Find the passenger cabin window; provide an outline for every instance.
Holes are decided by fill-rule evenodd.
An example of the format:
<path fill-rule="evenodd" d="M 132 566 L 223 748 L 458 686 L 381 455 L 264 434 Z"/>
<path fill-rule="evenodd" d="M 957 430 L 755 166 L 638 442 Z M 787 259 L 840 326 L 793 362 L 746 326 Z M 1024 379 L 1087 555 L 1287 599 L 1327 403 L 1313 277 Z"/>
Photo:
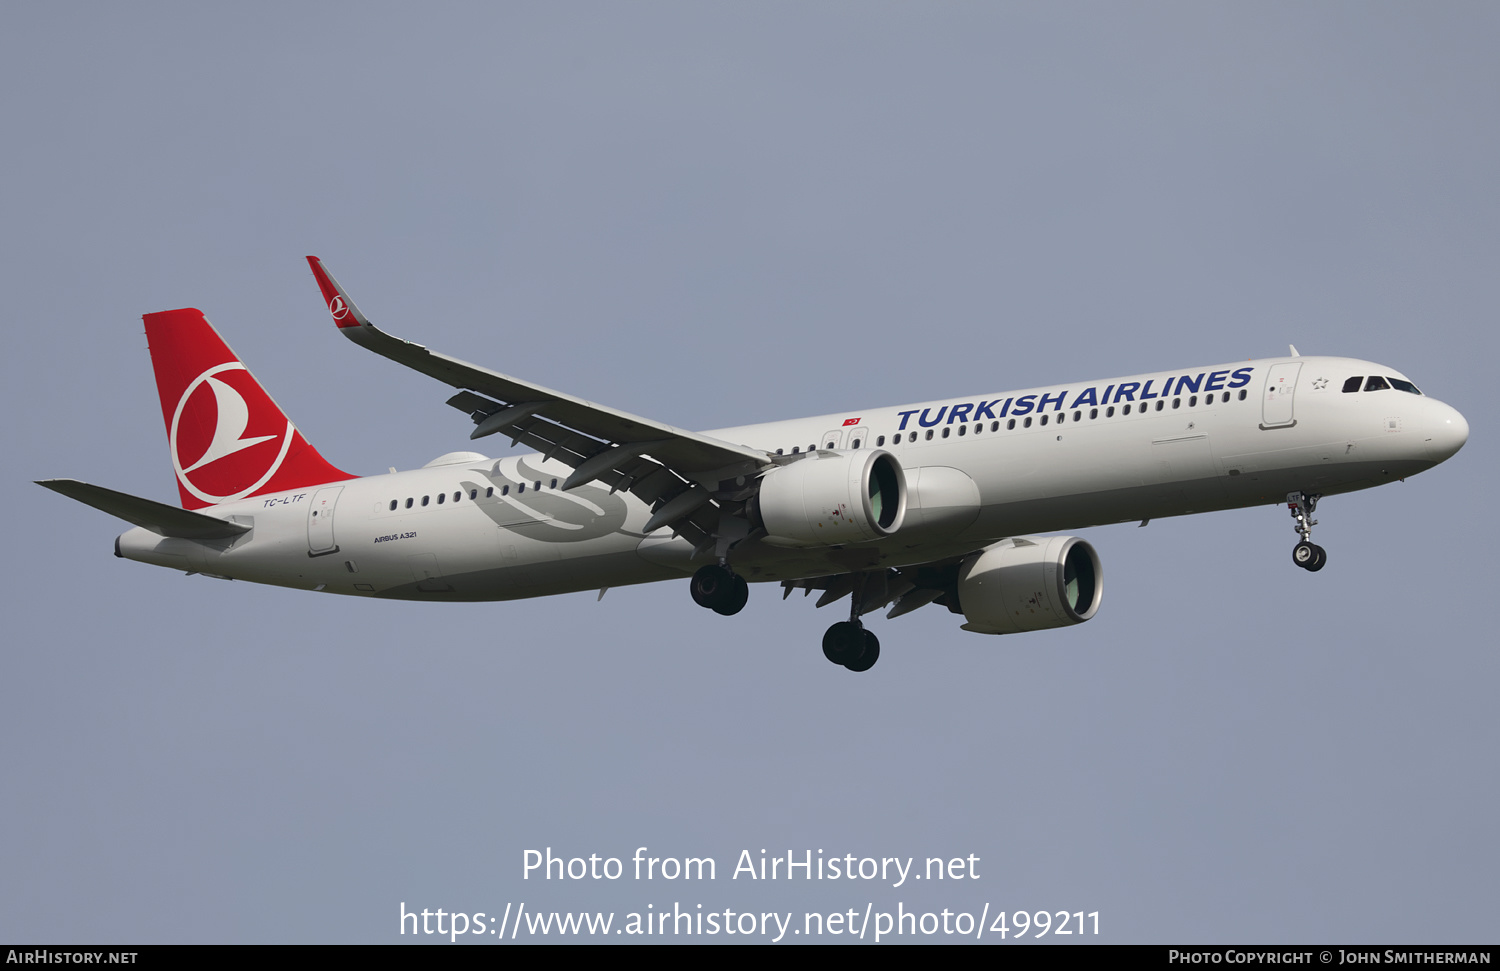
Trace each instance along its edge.
<path fill-rule="evenodd" d="M 391 500 L 389 507 L 390 511 L 395 511 L 398 507 L 398 500 Z"/>
<path fill-rule="evenodd" d="M 409 509 L 413 507 L 414 499 L 409 497 L 405 501 L 405 508 Z"/>
<path fill-rule="evenodd" d="M 421 504 L 424 508 L 429 504 L 429 496 L 423 496 L 421 500 Z"/>
<path fill-rule="evenodd" d="M 877 447 L 884 446 L 885 442 L 885 436 L 882 435 L 877 438 Z"/>
<path fill-rule="evenodd" d="M 1355 376 L 1346 380 L 1342 388 L 1342 393 L 1351 393 L 1359 391 L 1363 380 L 1363 376 Z"/>
<path fill-rule="evenodd" d="M 857 438 L 852 441 L 851 446 L 854 449 L 859 449 L 861 446 L 861 439 Z"/>

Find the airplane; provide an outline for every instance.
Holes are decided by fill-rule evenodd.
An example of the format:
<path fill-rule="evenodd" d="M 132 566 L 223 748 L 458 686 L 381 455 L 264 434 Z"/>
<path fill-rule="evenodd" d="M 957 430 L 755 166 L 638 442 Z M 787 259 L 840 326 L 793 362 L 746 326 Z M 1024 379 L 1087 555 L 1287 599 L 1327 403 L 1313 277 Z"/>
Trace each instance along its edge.
<path fill-rule="evenodd" d="M 827 660 L 859 673 L 877 663 L 881 644 L 861 618 L 884 608 L 891 619 L 933 603 L 963 617 L 962 630 L 1001 635 L 1070 626 L 1094 618 L 1102 598 L 1102 562 L 1093 546 L 1079 537 L 1044 533 L 1274 503 L 1288 506 L 1298 537 L 1292 561 L 1311 573 L 1323 569 L 1328 554 L 1310 538 L 1319 499 L 1422 473 L 1453 456 L 1468 439 L 1466 419 L 1390 367 L 1345 357 L 1292 356 L 845 412 L 703 432 L 683 430 L 448 357 L 375 328 L 316 257 L 306 257 L 337 330 L 354 343 L 458 389 L 446 402 L 472 421 L 471 441 L 498 434 L 535 451 L 493 459 L 472 451 L 452 451 L 415 470 L 361 477 L 336 469 L 304 438 L 198 310 L 187 308 L 143 316 L 180 497 L 178 507 L 66 478 L 37 483 L 135 525 L 115 540 L 116 556 L 194 574 L 363 597 L 425 601 L 500 601 L 687 578 L 694 602 L 727 617 L 746 606 L 750 582 L 780 582 L 782 593 L 819 591 L 818 607 L 849 597 L 848 619 L 829 626 L 821 645 Z"/>

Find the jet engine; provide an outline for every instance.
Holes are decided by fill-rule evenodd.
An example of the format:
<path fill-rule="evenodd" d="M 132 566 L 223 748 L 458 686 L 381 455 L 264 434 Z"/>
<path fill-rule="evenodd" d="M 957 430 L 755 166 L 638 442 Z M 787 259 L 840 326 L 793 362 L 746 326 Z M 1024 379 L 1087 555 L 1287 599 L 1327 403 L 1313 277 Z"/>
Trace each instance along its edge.
<path fill-rule="evenodd" d="M 875 541 L 898 531 L 905 516 L 907 497 L 905 477 L 895 456 L 883 450 L 820 450 L 764 474 L 750 508 L 752 523 L 766 530 L 763 542 L 776 547 L 811 548 Z"/>
<path fill-rule="evenodd" d="M 962 629 L 981 633 L 1000 634 L 1040 630 L 1078 624 L 1094 617 L 1102 598 L 1102 569 L 1100 559 L 1091 545 L 1077 537 L 1061 536 L 1057 537 L 1015 537 L 1003 541 L 967 558 L 960 566 L 957 587 L 959 603 L 966 622 Z"/>

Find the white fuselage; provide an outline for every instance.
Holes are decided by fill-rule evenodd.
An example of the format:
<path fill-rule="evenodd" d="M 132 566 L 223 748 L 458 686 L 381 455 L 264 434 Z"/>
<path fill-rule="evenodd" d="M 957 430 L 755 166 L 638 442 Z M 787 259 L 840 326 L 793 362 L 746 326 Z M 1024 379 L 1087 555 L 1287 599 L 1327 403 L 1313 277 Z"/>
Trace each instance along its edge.
<path fill-rule="evenodd" d="M 729 555 L 734 569 L 750 581 L 781 580 L 923 563 L 976 550 L 1005 537 L 1284 501 L 1290 491 L 1325 495 L 1370 487 L 1426 470 L 1458 451 L 1469 431 L 1459 412 L 1433 398 L 1400 390 L 1342 391 L 1351 376 L 1403 377 L 1394 369 L 1354 359 L 1299 356 L 866 410 L 708 432 L 717 439 L 791 456 L 811 450 L 884 448 L 897 458 L 907 477 L 906 519 L 895 535 L 864 545 L 793 550 L 746 540 Z M 490 460 L 468 454 L 457 462 L 222 504 L 207 512 L 252 527 L 230 541 L 189 541 L 134 528 L 117 539 L 118 555 L 184 571 L 345 594 L 424 600 L 503 600 L 684 577 L 706 561 L 666 527 L 644 534 L 652 510 L 625 491 L 612 493 L 598 481 L 562 492 L 570 467 L 529 454 Z"/>

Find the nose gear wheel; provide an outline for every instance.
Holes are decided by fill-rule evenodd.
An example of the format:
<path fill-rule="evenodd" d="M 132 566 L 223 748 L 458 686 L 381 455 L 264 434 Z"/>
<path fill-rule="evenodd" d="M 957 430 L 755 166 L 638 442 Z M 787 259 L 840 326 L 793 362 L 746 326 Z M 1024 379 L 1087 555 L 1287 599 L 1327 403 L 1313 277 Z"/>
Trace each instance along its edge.
<path fill-rule="evenodd" d="M 1312 526 L 1317 525 L 1317 521 L 1310 518 L 1316 507 L 1320 496 L 1300 492 L 1288 493 L 1287 502 L 1290 513 L 1295 521 L 1295 528 L 1302 540 L 1294 546 L 1292 558 L 1296 565 L 1310 572 L 1318 572 L 1326 564 L 1327 556 L 1326 552 L 1322 547 L 1312 543 L 1310 537 Z"/>

